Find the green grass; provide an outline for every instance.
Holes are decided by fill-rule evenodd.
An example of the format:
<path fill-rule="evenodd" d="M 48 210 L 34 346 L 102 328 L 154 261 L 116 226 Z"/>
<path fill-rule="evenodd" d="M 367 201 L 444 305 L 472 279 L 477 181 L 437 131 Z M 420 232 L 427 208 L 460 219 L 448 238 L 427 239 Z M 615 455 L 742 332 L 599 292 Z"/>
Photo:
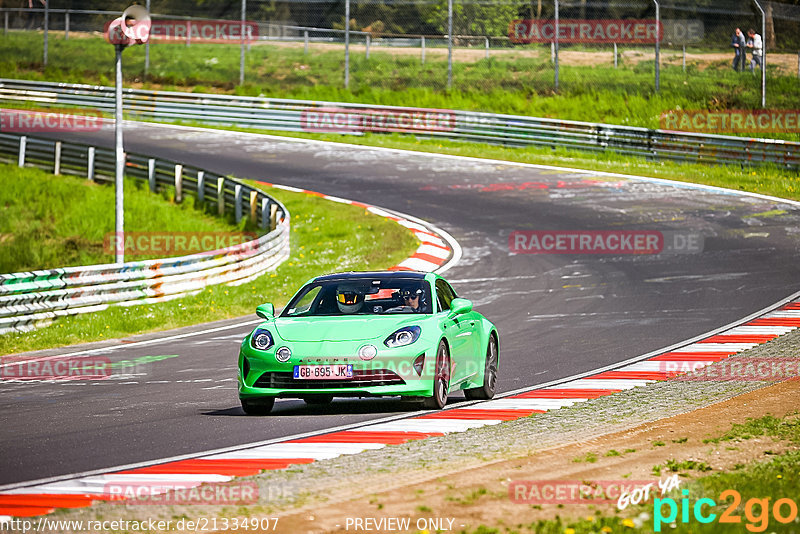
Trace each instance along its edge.
<path fill-rule="evenodd" d="M 246 56 L 246 84 L 238 87 L 239 46 L 207 44 L 158 43 L 151 45 L 151 73 L 144 80 L 144 46 L 132 47 L 124 52 L 125 83 L 154 88 L 202 92 L 217 91 L 256 96 L 486 111 L 657 128 L 662 112 L 678 109 L 724 110 L 729 109 L 757 109 L 760 105 L 760 78 L 733 72 L 726 61 L 700 69 L 690 64 L 685 74 L 679 66 L 662 65 L 661 92 L 656 94 L 653 87 L 653 61 L 618 69 L 608 66 L 561 66 L 559 95 L 554 93 L 553 70 L 546 53 L 531 57 L 494 57 L 475 62 L 453 63 L 453 89 L 445 90 L 446 60 L 436 57 L 422 65 L 416 56 L 394 56 L 376 49 L 369 60 L 356 53 L 351 56 L 351 89 L 343 89 L 342 50 L 315 49 L 305 56 L 301 47 L 254 46 Z M 41 35 L 13 32 L 0 40 L 0 71 L 7 77 L 109 85 L 113 83 L 113 50 L 102 38 L 51 39 L 48 67 L 42 68 Z M 768 105 L 774 109 L 800 109 L 800 93 L 796 89 L 797 77 L 768 71 Z M 800 140 L 797 133 L 780 136 Z"/>
<path fill-rule="evenodd" d="M 446 500 L 462 505 L 471 505 L 478 501 L 482 497 L 489 493 L 487 489 L 483 487 L 471 490 L 471 491 L 463 497 L 447 496 Z"/>
<path fill-rule="evenodd" d="M 70 176 L 54 176 L 37 169 L 0 164 L 0 180 L 4 186 L 0 190 L 0 273 L 6 273 L 71 266 L 114 262 L 114 255 L 103 249 L 104 237 L 115 229 L 114 211 L 115 193 L 113 188 Z M 151 195 L 145 182 L 129 179 L 125 185 L 126 232 L 162 232 L 166 229 L 171 232 L 232 232 L 245 229 L 244 224 L 235 225 L 194 207 L 194 196 L 179 205 L 172 203 L 169 190 L 162 195 Z M 151 259 L 160 255 L 133 255 L 129 260 Z"/>
<path fill-rule="evenodd" d="M 101 312 L 60 319 L 55 325 L 25 333 L 12 333 L 0 336 L 0 355 L 61 346 L 77 343 L 124 337 L 139 333 L 164 330 L 205 322 L 253 314 L 257 305 L 268 301 L 282 307 L 303 283 L 314 276 L 341 270 L 376 270 L 391 267 L 409 256 L 419 243 L 403 226 L 374 215 L 358 207 L 326 201 L 313 196 L 276 189 L 266 189 L 269 194 L 282 201 L 293 215 L 291 223 L 291 257 L 273 272 L 264 275 L 252 282 L 237 287 L 219 286 L 208 288 L 196 295 L 164 303 L 126 307 L 115 307 Z M 257 182 L 247 181 L 257 186 Z"/>
<path fill-rule="evenodd" d="M 587 462 L 588 463 L 595 463 L 598 458 L 596 453 L 592 452 L 587 452 L 584 456 L 580 456 L 575 458 L 573 458 L 572 462 L 575 463 Z"/>
<path fill-rule="evenodd" d="M 767 415 L 761 418 L 750 418 L 744 423 L 738 424 L 734 424 L 731 429 L 721 436 L 713 438 L 704 439 L 702 443 L 712 443 L 716 444 L 725 441 L 740 441 L 765 436 L 783 440 L 791 440 L 795 442 L 800 442 L 800 421 L 797 417 L 791 418 L 777 418 L 771 415 Z"/>
<path fill-rule="evenodd" d="M 691 460 L 678 461 L 674 459 L 668 459 L 664 464 L 664 466 L 669 472 L 678 473 L 685 471 L 695 471 L 706 472 L 712 470 L 712 469 L 705 461 Z"/>

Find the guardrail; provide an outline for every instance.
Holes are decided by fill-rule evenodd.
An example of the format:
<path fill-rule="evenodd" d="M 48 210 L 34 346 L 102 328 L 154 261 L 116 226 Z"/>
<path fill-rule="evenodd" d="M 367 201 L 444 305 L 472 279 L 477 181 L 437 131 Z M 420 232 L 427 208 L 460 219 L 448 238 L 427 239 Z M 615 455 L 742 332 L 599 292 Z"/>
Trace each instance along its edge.
<path fill-rule="evenodd" d="M 179 257 L 112 264 L 71 267 L 0 275 L 0 334 L 15 330 L 28 330 L 51 323 L 57 317 L 99 311 L 113 305 L 145 304 L 173 299 L 198 292 L 207 286 L 219 284 L 238 285 L 252 280 L 283 262 L 289 255 L 290 214 L 283 204 L 260 191 L 237 180 L 171 161 L 130 153 L 126 157 L 126 176 L 148 181 L 151 191 L 174 186 L 176 202 L 187 192 L 194 193 L 200 203 L 214 202 L 220 215 L 231 209 L 237 222 L 247 216 L 258 223 L 264 234 L 251 241 L 217 250 Z M 35 166 L 54 173 L 83 176 L 90 180 L 113 182 L 115 171 L 115 155 L 113 150 L 74 143 L 42 139 L 14 134 L 0 133 L 0 161 L 21 166 Z"/>
<path fill-rule="evenodd" d="M 432 137 L 515 146 L 535 146 L 559 147 L 599 152 L 609 151 L 658 159 L 698 163 L 753 165 L 767 163 L 793 168 L 800 168 L 800 143 L 787 141 L 671 131 L 574 121 L 453 110 L 421 109 L 329 102 L 307 101 L 221 95 L 126 89 L 123 93 L 125 112 L 132 118 L 170 122 L 191 121 L 212 124 L 287 131 L 340 133 L 358 135 L 367 132 L 400 132 Z M 5 79 L 0 79 L 0 103 L 32 103 L 44 107 L 75 107 L 111 113 L 114 108 L 114 91 L 112 87 Z"/>

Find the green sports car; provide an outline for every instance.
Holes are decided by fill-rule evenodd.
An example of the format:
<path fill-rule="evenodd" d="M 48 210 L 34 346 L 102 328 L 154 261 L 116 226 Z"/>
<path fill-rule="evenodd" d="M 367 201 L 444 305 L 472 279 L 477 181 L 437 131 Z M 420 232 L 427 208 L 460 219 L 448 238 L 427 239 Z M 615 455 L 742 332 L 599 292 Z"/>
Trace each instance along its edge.
<path fill-rule="evenodd" d="M 276 397 L 303 398 L 308 404 L 324 404 L 336 397 L 394 396 L 422 399 L 426 407 L 436 409 L 444 408 L 449 393 L 463 389 L 468 399 L 488 399 L 494 396 L 497 377 L 499 340 L 496 327 L 481 314 L 473 310 L 470 300 L 459 298 L 446 280 L 433 272 L 354 272 L 321 276 L 308 281 L 294 296 L 278 317 L 271 303 L 258 306 L 256 314 L 265 320 L 242 341 L 238 364 L 238 391 L 242 406 L 246 414 L 257 415 L 269 413 Z"/>

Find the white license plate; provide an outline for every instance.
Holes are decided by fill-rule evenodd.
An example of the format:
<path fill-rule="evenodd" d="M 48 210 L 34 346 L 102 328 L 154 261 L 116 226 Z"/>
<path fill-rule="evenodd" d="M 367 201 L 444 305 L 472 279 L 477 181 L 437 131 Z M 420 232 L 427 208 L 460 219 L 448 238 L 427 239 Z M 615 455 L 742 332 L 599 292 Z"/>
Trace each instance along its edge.
<path fill-rule="evenodd" d="M 300 365 L 294 366 L 293 376 L 295 379 L 308 380 L 324 380 L 349 379 L 353 379 L 353 368 L 352 364 L 337 364 L 335 365 Z"/>

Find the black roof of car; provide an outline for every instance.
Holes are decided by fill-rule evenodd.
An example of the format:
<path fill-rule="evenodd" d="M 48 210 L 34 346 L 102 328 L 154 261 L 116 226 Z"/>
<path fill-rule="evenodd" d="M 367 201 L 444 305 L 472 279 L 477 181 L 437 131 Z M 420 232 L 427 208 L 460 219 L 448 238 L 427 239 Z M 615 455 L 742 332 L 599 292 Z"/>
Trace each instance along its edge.
<path fill-rule="evenodd" d="M 423 279 L 428 273 L 413 271 L 380 271 L 376 272 L 351 272 L 337 273 L 320 276 L 314 279 L 317 282 L 339 280 L 360 279 L 373 277 L 392 278 L 402 278 Z"/>

